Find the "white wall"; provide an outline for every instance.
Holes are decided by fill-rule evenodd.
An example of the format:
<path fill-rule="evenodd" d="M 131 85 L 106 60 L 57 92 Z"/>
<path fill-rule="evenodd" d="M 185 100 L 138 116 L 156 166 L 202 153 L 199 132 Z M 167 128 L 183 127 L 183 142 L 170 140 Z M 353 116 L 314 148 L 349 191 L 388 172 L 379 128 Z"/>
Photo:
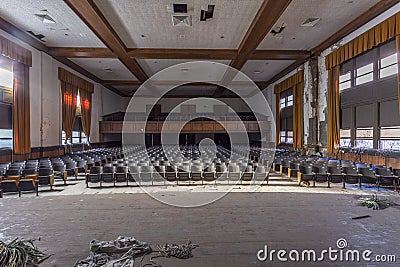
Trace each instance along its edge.
<path fill-rule="evenodd" d="M 30 69 L 30 105 L 31 111 L 30 115 L 31 135 L 31 147 L 42 147 L 61 145 L 61 139 L 62 118 L 61 109 L 61 99 L 60 84 L 58 78 L 58 67 L 62 67 L 67 70 L 85 79 L 90 82 L 94 83 L 94 93 L 92 96 L 92 109 L 91 142 L 99 142 L 99 123 L 102 115 L 117 111 L 124 111 L 129 99 L 121 97 L 73 70 L 54 59 L 47 54 L 39 51 L 0 29 L 0 35 L 32 51 L 32 66 Z"/>

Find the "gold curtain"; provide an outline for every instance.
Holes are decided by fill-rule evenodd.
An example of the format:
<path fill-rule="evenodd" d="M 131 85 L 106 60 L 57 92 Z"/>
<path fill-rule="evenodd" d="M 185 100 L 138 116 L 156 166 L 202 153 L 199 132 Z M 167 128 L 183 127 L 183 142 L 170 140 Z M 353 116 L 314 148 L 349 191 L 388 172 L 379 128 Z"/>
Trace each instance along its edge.
<path fill-rule="evenodd" d="M 79 92 L 81 100 L 81 118 L 83 130 L 85 134 L 89 139 L 90 136 L 91 120 L 92 100 L 92 95 L 89 91 L 85 90 L 79 90 Z"/>
<path fill-rule="evenodd" d="M 326 56 L 326 69 L 328 70 L 343 63 L 348 60 L 389 40 L 394 38 L 400 34 L 400 12 L 399 12 L 357 37 Z"/>
<path fill-rule="evenodd" d="M 0 54 L 17 62 L 28 66 L 32 66 L 32 52 L 29 50 L 18 45 L 13 42 L 2 36 L 0 36 Z"/>
<path fill-rule="evenodd" d="M 304 74 L 304 70 L 300 70 L 300 71 L 286 79 L 280 83 L 275 85 L 274 92 L 276 95 L 276 128 L 277 144 L 281 143 L 280 142 L 280 93 L 293 87 L 294 108 L 293 109 L 293 145 L 294 149 L 303 147 L 303 90 Z"/>
<path fill-rule="evenodd" d="M 339 72 L 340 66 L 336 66 L 329 70 L 328 71 L 328 93 L 327 91 L 328 97 L 328 127 L 327 146 L 328 152 L 333 153 L 337 153 L 339 145 L 340 139 L 340 109 L 339 86 Z"/>
<path fill-rule="evenodd" d="M 280 93 L 276 93 L 276 126 L 276 145 L 280 144 Z"/>
<path fill-rule="evenodd" d="M 18 62 L 14 60 L 13 67 L 13 74 L 14 78 L 13 91 L 13 128 L 14 150 L 14 154 L 27 154 L 31 152 L 30 131 L 30 116 L 29 75 L 29 66 Z"/>
<path fill-rule="evenodd" d="M 396 38 L 396 47 L 397 55 L 398 71 L 398 75 L 397 73 L 398 81 L 398 97 L 399 113 L 400 111 L 400 35 L 397 35 Z"/>
<path fill-rule="evenodd" d="M 78 88 L 75 86 L 71 84 L 61 81 L 62 103 L 62 116 L 66 138 L 66 140 L 70 138 L 71 137 L 76 115 L 77 100 Z"/>
<path fill-rule="evenodd" d="M 94 91 L 94 87 L 93 83 L 91 83 L 80 77 L 62 68 L 59 68 L 58 71 L 58 78 L 59 80 L 72 85 L 80 89 L 88 91 L 91 93 L 95 92 Z"/>
<path fill-rule="evenodd" d="M 304 121 L 303 114 L 303 82 L 296 84 L 293 88 L 294 96 L 293 125 L 293 149 L 302 148 L 303 144 L 303 119 Z"/>

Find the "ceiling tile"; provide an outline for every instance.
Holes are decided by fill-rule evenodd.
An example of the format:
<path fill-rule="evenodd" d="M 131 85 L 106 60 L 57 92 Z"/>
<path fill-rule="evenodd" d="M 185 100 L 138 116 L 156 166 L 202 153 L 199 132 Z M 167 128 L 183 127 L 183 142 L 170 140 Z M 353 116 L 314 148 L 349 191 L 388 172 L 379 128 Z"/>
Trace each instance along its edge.
<path fill-rule="evenodd" d="M 0 0 L 0 17 L 11 23 L 24 31 L 31 31 L 37 34 L 41 34 L 45 36 L 44 40 L 47 46 L 74 47 L 104 47 L 104 45 L 97 37 L 62 0 Z M 47 14 L 54 19 L 56 23 L 47 24 L 42 22 L 35 14 Z M 46 12 L 42 10 L 48 10 Z"/>

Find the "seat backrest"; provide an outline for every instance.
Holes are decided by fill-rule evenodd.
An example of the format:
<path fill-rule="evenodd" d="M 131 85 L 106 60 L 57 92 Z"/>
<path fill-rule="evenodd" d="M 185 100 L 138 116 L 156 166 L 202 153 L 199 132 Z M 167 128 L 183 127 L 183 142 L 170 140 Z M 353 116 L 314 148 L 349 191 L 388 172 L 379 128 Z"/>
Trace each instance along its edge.
<path fill-rule="evenodd" d="M 90 169 L 90 174 L 100 174 L 102 171 L 102 167 L 100 166 L 92 166 Z"/>
<path fill-rule="evenodd" d="M 375 170 L 377 175 L 386 176 L 391 176 L 392 174 L 390 170 L 386 168 L 376 168 Z"/>
<path fill-rule="evenodd" d="M 367 167 L 361 167 L 357 169 L 359 170 L 358 171 L 364 176 L 371 177 L 375 177 L 374 173 L 373 173 L 372 169 L 371 169 Z"/>
<path fill-rule="evenodd" d="M 105 166 L 103 169 L 103 173 L 105 173 L 110 174 L 115 172 L 115 167 L 113 166 Z"/>
<path fill-rule="evenodd" d="M 152 173 L 154 168 L 152 167 L 154 166 L 141 166 L 141 172 L 144 173 Z"/>
<path fill-rule="evenodd" d="M 53 170 L 49 168 L 43 168 L 39 169 L 39 176 L 46 176 L 51 175 L 53 174 Z"/>
<path fill-rule="evenodd" d="M 128 172 L 128 168 L 125 166 L 118 166 L 117 165 L 116 170 L 115 172 L 119 174 L 126 174 Z"/>
<path fill-rule="evenodd" d="M 343 169 L 343 173 L 350 175 L 357 175 L 358 173 L 357 174 L 357 169 L 353 166 L 346 166 L 341 169 Z"/>

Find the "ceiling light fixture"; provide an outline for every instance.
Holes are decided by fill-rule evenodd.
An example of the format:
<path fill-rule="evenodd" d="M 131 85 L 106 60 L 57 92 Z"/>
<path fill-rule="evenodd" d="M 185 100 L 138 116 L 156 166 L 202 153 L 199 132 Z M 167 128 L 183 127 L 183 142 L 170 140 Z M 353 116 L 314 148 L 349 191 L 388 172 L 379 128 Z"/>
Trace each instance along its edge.
<path fill-rule="evenodd" d="M 52 17 L 47 14 L 33 14 L 43 23 L 46 24 L 55 24 L 56 22 Z M 47 13 L 47 11 L 45 12 Z"/>
<path fill-rule="evenodd" d="M 255 69 L 254 74 L 260 74 L 262 72 L 260 70 L 256 70 Z"/>
<path fill-rule="evenodd" d="M 300 26 L 303 27 L 314 27 L 321 19 L 322 18 L 314 17 L 313 18 L 309 18 L 304 21 Z"/>

